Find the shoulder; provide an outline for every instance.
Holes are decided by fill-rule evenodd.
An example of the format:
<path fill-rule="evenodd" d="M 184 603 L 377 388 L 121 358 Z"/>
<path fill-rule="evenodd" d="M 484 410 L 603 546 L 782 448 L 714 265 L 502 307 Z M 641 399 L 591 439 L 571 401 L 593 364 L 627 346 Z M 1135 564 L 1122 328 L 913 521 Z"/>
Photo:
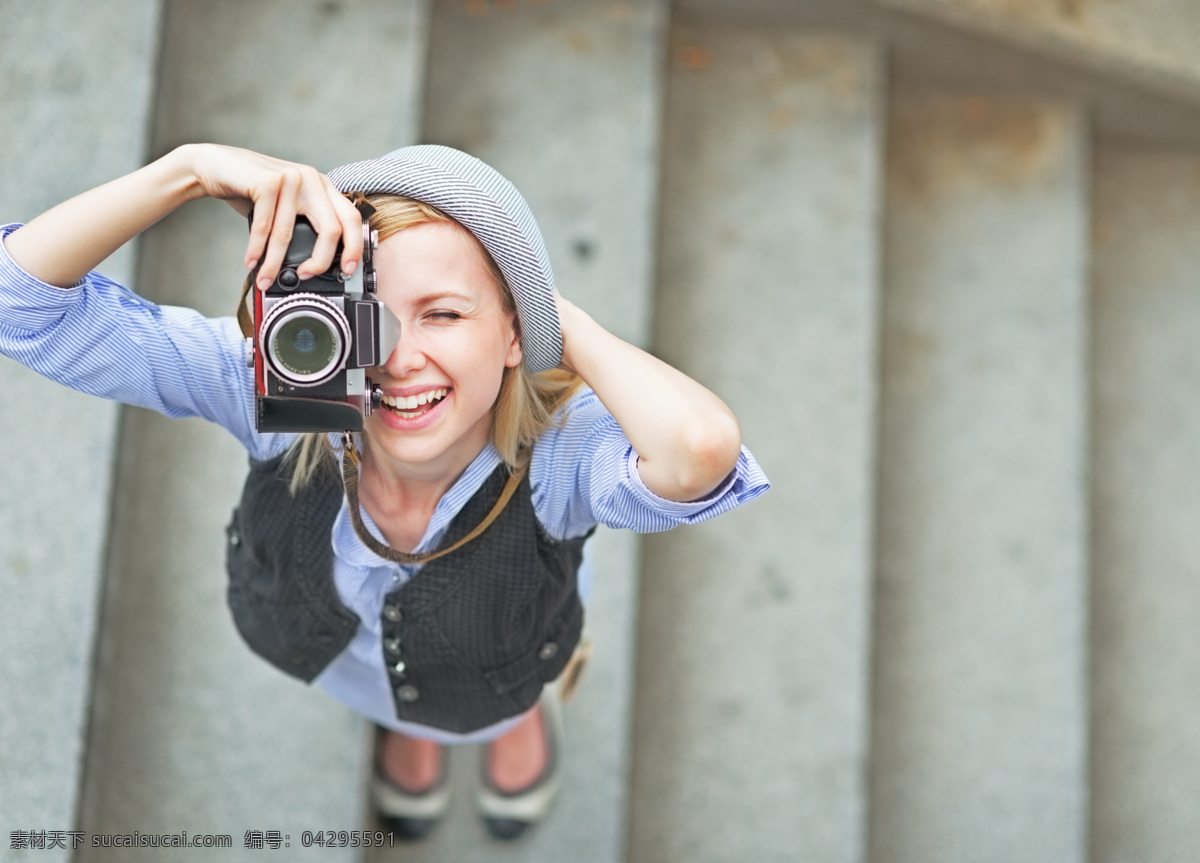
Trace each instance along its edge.
<path fill-rule="evenodd" d="M 539 437 L 532 450 L 531 461 L 531 478 L 536 485 L 540 476 L 550 473 L 560 475 L 574 471 L 602 456 L 607 447 L 615 446 L 623 451 L 628 445 L 624 432 L 591 388 L 584 387 L 557 411 L 550 425 Z"/>
<path fill-rule="evenodd" d="M 545 448 L 553 448 L 561 443 L 576 440 L 600 433 L 606 429 L 616 426 L 616 422 L 595 393 L 590 387 L 583 386 L 557 411 L 551 424 L 538 440 L 537 447 Z"/>

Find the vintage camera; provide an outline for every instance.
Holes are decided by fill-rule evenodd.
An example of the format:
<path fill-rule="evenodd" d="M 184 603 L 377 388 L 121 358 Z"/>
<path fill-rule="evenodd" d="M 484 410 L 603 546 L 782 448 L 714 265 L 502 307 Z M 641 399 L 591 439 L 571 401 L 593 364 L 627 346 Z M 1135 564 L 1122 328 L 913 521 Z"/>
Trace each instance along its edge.
<path fill-rule="evenodd" d="M 373 263 L 377 235 L 364 223 L 364 252 L 362 264 L 350 278 L 341 273 L 341 243 L 330 269 L 302 282 L 296 269 L 311 256 L 318 235 L 302 215 L 297 220 L 281 269 L 273 284 L 266 291 L 254 290 L 253 360 L 256 384 L 256 427 L 259 432 L 314 432 L 362 430 L 364 418 L 379 406 L 383 391 L 366 376 L 366 370 L 384 363 L 400 338 L 400 323 L 375 295 L 377 278 Z"/>

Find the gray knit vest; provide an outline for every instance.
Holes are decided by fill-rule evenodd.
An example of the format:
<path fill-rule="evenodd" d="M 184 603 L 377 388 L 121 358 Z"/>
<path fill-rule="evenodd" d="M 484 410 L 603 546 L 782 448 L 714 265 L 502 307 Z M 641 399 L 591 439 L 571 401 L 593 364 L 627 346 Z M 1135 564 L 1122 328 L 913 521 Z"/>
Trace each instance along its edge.
<path fill-rule="evenodd" d="M 498 518 L 483 534 L 456 551 L 424 564 L 416 575 L 386 596 L 382 612 L 382 663 L 387 667 L 397 719 L 460 733 L 471 732 L 524 712 L 536 703 L 544 684 L 554 680 L 566 665 L 580 637 L 584 614 L 576 585 L 585 537 L 561 542 L 548 536 L 535 517 L 528 475 Z M 242 498 L 227 532 L 228 600 L 238 631 L 253 650 L 285 672 L 310 683 L 350 642 L 361 620 L 340 601 L 333 579 L 332 527 L 343 500 L 341 479 L 328 470 L 293 496 L 288 489 L 289 471 L 280 457 L 262 463 L 252 459 Z M 502 463 L 454 518 L 442 543 L 450 545 L 479 524 L 497 500 L 509 474 Z"/>

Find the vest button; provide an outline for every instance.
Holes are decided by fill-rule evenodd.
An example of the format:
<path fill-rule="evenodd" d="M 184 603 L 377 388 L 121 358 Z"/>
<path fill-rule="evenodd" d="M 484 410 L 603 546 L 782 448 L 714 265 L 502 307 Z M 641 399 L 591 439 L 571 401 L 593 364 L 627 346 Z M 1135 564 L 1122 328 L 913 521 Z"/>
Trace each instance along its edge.
<path fill-rule="evenodd" d="M 401 640 L 398 638 L 390 638 L 384 640 L 384 646 L 388 653 L 393 654 L 399 654 L 401 650 Z"/>
<path fill-rule="evenodd" d="M 547 642 L 539 649 L 538 656 L 539 660 L 547 661 L 553 658 L 558 653 L 558 645 L 553 642 Z"/>
<path fill-rule="evenodd" d="M 403 660 L 399 660 L 391 669 L 392 673 L 398 675 L 403 676 L 406 669 L 406 664 Z"/>
<path fill-rule="evenodd" d="M 391 605 L 386 605 L 383 609 L 383 616 L 388 620 L 392 622 L 400 622 L 403 616 L 401 611 L 398 607 Z"/>
<path fill-rule="evenodd" d="M 411 684 L 407 684 L 399 687 L 396 691 L 397 696 L 402 702 L 411 703 L 417 701 L 420 696 L 419 690 Z"/>

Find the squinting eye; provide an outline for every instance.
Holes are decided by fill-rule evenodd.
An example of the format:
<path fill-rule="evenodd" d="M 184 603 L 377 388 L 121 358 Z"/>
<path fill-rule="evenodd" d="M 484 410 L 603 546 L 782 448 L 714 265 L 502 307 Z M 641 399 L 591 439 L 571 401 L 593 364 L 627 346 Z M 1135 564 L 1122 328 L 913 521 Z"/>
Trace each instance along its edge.
<path fill-rule="evenodd" d="M 460 319 L 462 316 L 457 313 L 445 311 L 430 313 L 429 317 L 434 318 L 451 321 Z"/>

